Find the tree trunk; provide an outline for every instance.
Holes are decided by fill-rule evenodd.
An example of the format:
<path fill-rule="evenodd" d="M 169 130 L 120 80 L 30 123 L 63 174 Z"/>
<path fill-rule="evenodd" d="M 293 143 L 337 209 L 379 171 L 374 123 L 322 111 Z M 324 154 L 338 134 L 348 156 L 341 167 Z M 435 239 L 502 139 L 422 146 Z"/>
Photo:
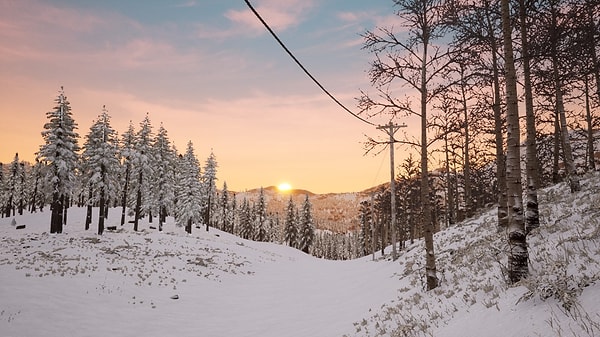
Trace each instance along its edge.
<path fill-rule="evenodd" d="M 163 229 L 163 225 L 165 221 L 166 217 L 166 207 L 163 205 L 161 205 L 159 209 L 159 231 L 162 231 Z"/>
<path fill-rule="evenodd" d="M 526 143 L 526 163 L 527 185 L 527 197 L 525 221 L 526 232 L 529 233 L 531 230 L 539 227 L 539 212 L 537 191 L 540 185 L 539 174 L 539 167 L 537 157 L 536 132 L 532 89 L 531 80 L 530 58 L 527 29 L 527 18 L 525 4 L 525 0 L 519 0 L 520 33 L 522 42 L 523 66 L 526 118 L 526 132 L 527 136 Z"/>
<path fill-rule="evenodd" d="M 509 0 L 501 0 L 502 27 L 504 46 L 506 82 L 507 124 L 507 176 L 509 223 L 508 228 L 508 241 L 510 249 L 508 259 L 508 277 L 511 285 L 528 276 L 528 254 L 523 214 L 521 175 L 520 160 L 520 133 L 518 109 L 517 82 L 512 45 L 509 5 Z"/>
<path fill-rule="evenodd" d="M 492 84 L 494 96 L 492 107 L 494 114 L 494 128 L 496 148 L 496 187 L 498 194 L 498 207 L 497 212 L 498 230 L 500 231 L 508 229 L 508 203 L 506 181 L 506 157 L 504 151 L 504 144 L 502 110 L 502 100 L 500 92 L 500 74 L 498 58 L 498 53 L 499 47 L 496 41 L 494 28 L 490 16 L 491 9 L 486 6 L 486 20 L 488 35 L 493 37 L 489 39 L 490 46 L 490 50 L 492 57 Z M 489 2 L 485 4 L 489 7 Z"/>
<path fill-rule="evenodd" d="M 427 68 L 428 46 L 429 40 L 427 36 L 423 36 L 423 51 L 421 69 L 421 87 L 420 89 L 421 99 L 421 189 L 422 219 L 423 223 L 426 259 L 426 270 L 427 290 L 435 289 L 438 285 L 434 247 L 433 236 L 434 227 L 432 222 L 431 207 L 429 193 L 428 158 L 427 149 L 428 149 L 427 136 Z M 424 31 L 428 33 L 428 28 L 425 27 Z"/>
<path fill-rule="evenodd" d="M 554 83 L 555 97 L 556 113 L 558 114 L 561 133 L 561 138 L 565 164 L 565 167 L 570 187 L 572 193 L 581 190 L 579 179 L 576 173 L 572 150 L 570 142 L 570 138 L 567 126 L 564 104 L 563 100 L 562 83 L 559 72 L 559 67 L 558 50 L 557 46 L 559 37 L 555 29 L 557 25 L 557 9 L 552 6 L 552 26 L 554 30 L 551 34 L 551 58 L 553 79 Z"/>
<path fill-rule="evenodd" d="M 143 172 L 140 168 L 140 170 L 138 178 L 138 182 L 136 200 L 135 210 L 134 221 L 134 231 L 138 231 L 138 226 L 140 217 L 141 209 L 142 197 L 142 193 L 141 189 L 142 189 L 143 176 Z"/>
<path fill-rule="evenodd" d="M 470 151 L 470 136 L 469 127 L 468 108 L 466 94 L 466 84 L 464 80 L 464 71 L 462 63 L 461 66 L 461 96 L 465 127 L 464 125 L 464 135 L 465 139 L 464 150 L 464 163 L 463 167 L 464 181 L 464 188 L 465 210 L 465 217 L 468 218 L 473 215 L 473 211 L 471 185 L 471 180 L 470 157 L 469 153 Z"/>
<path fill-rule="evenodd" d="M 192 220 L 190 217 L 187 221 L 186 228 L 185 226 L 185 231 L 189 234 L 193 233 L 192 232 Z"/>
<path fill-rule="evenodd" d="M 68 196 L 62 195 L 61 197 L 61 201 L 63 210 L 61 227 L 61 231 L 60 231 L 62 234 L 62 226 L 67 224 L 67 218 L 70 199 Z"/>
<path fill-rule="evenodd" d="M 100 193 L 99 208 L 98 229 L 98 234 L 102 236 L 104 229 L 104 221 L 106 216 L 105 213 L 106 208 L 105 207 L 105 188 L 101 187 Z"/>
<path fill-rule="evenodd" d="M 561 135 L 559 118 L 558 113 L 555 112 L 554 129 L 554 133 L 553 144 L 554 142 L 553 151 L 553 161 L 552 178 L 552 182 L 555 184 L 559 183 L 561 179 L 559 173 L 560 151 L 560 143 Z"/>
<path fill-rule="evenodd" d="M 372 259 L 375 260 L 375 254 L 376 250 L 375 237 L 376 236 L 375 232 L 376 228 L 375 215 L 375 210 L 373 193 L 371 193 L 370 216 L 371 214 L 370 221 L 371 230 L 370 233 L 371 247 Z M 367 230 L 364 231 L 367 232 Z M 366 253 L 366 248 L 365 251 Z"/>
<path fill-rule="evenodd" d="M 566 172 L 572 194 L 581 190 L 579 178 L 576 173 L 568 129 L 567 126 L 565 110 L 563 101 L 562 86 L 558 71 L 558 60 L 555 53 L 553 56 L 553 72 L 555 87 L 555 99 L 556 109 L 559 119 L 561 138 L 561 142 L 563 150 Z"/>
<path fill-rule="evenodd" d="M 499 230 L 506 230 L 508 227 L 508 209 L 506 175 L 506 159 L 504 151 L 504 144 L 503 131 L 502 127 L 503 123 L 501 107 L 500 79 L 500 74 L 497 55 L 498 47 L 495 39 L 491 39 L 490 44 L 492 57 L 493 79 L 493 91 L 494 95 L 492 108 L 494 116 L 495 146 L 496 146 L 496 165 L 497 187 L 498 196 L 497 200 L 498 204 L 497 209 L 497 225 Z M 492 35 L 494 31 L 488 20 L 488 30 Z"/>
<path fill-rule="evenodd" d="M 6 204 L 4 211 L 5 217 L 10 217 L 11 215 L 12 205 L 13 201 L 13 197 L 12 193 L 11 193 Z"/>
<path fill-rule="evenodd" d="M 90 225 L 92 222 L 92 212 L 93 206 L 91 201 L 93 196 L 92 184 L 90 183 L 88 187 L 88 197 L 86 209 L 86 211 L 85 230 L 89 230 Z"/>
<path fill-rule="evenodd" d="M 20 185 L 21 183 L 18 209 L 18 215 L 23 215 L 23 211 L 25 207 L 24 201 L 25 187 L 25 172 L 24 163 L 20 163 L 21 173 L 21 178 Z"/>
<path fill-rule="evenodd" d="M 445 195 L 446 202 L 446 206 L 447 226 L 452 226 L 455 222 L 455 218 L 454 213 L 455 203 L 454 190 L 452 181 L 451 174 L 449 158 L 448 135 L 447 132 L 444 136 L 444 147 L 446 166 L 446 197 Z"/>
<path fill-rule="evenodd" d="M 593 12 L 593 4 L 588 4 L 587 9 L 587 13 L 588 27 L 587 31 L 588 35 L 588 41 L 590 41 L 589 50 L 590 51 L 591 63 L 593 65 L 598 65 L 599 63 L 598 56 L 596 52 L 596 45 L 594 37 L 595 27 L 598 27 L 597 23 L 593 21 L 596 17 Z M 596 87 L 596 92 L 597 98 L 600 102 L 600 66 L 593 66 L 593 73 L 595 77 Z"/>
<path fill-rule="evenodd" d="M 123 190 L 122 201 L 121 225 L 122 226 L 124 225 L 125 221 L 126 210 L 127 196 L 129 182 L 130 176 L 130 165 L 128 162 L 126 165 L 125 178 L 125 182 Z"/>
<path fill-rule="evenodd" d="M 382 256 L 386 255 L 385 254 L 386 241 L 387 233 L 387 226 L 384 224 L 387 223 L 387 219 L 384 218 L 383 221 L 380 221 L 379 226 L 380 230 L 379 231 L 379 237 L 381 252 Z"/>
<path fill-rule="evenodd" d="M 584 80 L 585 82 L 585 100 L 586 112 L 587 134 L 587 148 L 588 166 L 588 170 L 595 171 L 596 167 L 595 166 L 595 151 L 594 146 L 593 127 L 590 103 L 589 87 L 588 76 L 586 75 Z"/>
<path fill-rule="evenodd" d="M 208 197 L 206 219 L 206 230 L 208 233 L 211 217 L 211 197 L 212 187 L 213 186 L 209 185 Z"/>
<path fill-rule="evenodd" d="M 37 200 L 38 188 L 40 176 L 39 178 L 39 172 L 36 172 L 34 188 L 32 195 L 31 205 L 30 208 L 30 212 L 33 213 L 37 212 L 36 206 Z"/>
<path fill-rule="evenodd" d="M 51 225 L 50 232 L 51 234 L 56 233 L 62 233 L 62 211 L 63 213 L 62 207 L 61 198 L 58 192 L 55 191 L 53 194 L 53 198 L 51 208 Z"/>
<path fill-rule="evenodd" d="M 105 188 L 106 172 L 104 165 L 101 165 L 101 173 L 102 185 L 100 189 L 99 211 L 98 224 L 98 235 L 102 235 L 104 230 L 105 210 Z"/>

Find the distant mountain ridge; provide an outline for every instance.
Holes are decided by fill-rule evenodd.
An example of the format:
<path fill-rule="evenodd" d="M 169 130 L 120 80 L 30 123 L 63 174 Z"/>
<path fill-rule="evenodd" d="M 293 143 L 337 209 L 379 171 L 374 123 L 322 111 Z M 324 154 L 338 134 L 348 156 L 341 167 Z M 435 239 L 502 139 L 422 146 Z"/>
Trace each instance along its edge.
<path fill-rule="evenodd" d="M 359 222 L 358 217 L 359 213 L 360 203 L 370 197 L 370 191 L 379 187 L 374 187 L 365 191 L 359 192 L 317 194 L 307 190 L 301 189 L 293 189 L 289 191 L 281 191 L 275 186 L 263 187 L 263 191 L 267 205 L 267 211 L 278 216 L 282 222 L 285 218 L 290 198 L 291 198 L 296 208 L 300 208 L 307 195 L 312 205 L 313 217 L 317 228 L 337 232 L 345 232 L 359 229 Z M 233 192 L 238 200 L 238 202 L 245 198 L 252 201 L 257 201 L 260 193 L 260 187 L 242 192 Z"/>
<path fill-rule="evenodd" d="M 301 189 L 293 189 L 284 192 L 279 190 L 278 187 L 274 186 L 267 186 L 269 187 L 264 187 L 263 190 L 272 192 L 277 193 L 285 194 L 300 195 L 306 195 L 313 196 L 317 194 L 307 190 Z M 254 189 L 249 190 L 246 192 L 253 193 L 259 193 L 260 189 L 261 188 L 256 188 Z"/>

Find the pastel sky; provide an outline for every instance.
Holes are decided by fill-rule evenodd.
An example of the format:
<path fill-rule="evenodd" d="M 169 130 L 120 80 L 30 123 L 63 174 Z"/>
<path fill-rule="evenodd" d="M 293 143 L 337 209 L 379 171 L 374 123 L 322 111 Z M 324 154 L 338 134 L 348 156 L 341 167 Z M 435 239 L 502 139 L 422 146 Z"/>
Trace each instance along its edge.
<path fill-rule="evenodd" d="M 230 190 L 240 191 L 287 182 L 294 187 L 318 193 L 359 191 L 389 180 L 388 153 L 364 155 L 363 144 L 367 135 L 374 137 L 383 133 L 348 114 L 329 99 L 305 76 L 252 14 L 243 0 L 153 1 L 93 0 L 0 0 L 0 162 L 11 162 L 16 151 L 22 159 L 32 161 L 42 141 L 40 133 L 61 85 L 69 99 L 80 136 L 84 136 L 105 104 L 112 118 L 112 124 L 121 134 L 132 120 L 136 128 L 148 112 L 155 132 L 162 123 L 180 152 L 184 151 L 188 140 L 192 141 L 202 164 L 212 150 L 217 157 L 219 188 L 225 180 Z M 301 61 L 340 101 L 355 111 L 360 89 L 371 90 L 367 75 L 371 55 L 362 46 L 361 32 L 393 21 L 392 0 L 253 0 L 253 5 Z"/>

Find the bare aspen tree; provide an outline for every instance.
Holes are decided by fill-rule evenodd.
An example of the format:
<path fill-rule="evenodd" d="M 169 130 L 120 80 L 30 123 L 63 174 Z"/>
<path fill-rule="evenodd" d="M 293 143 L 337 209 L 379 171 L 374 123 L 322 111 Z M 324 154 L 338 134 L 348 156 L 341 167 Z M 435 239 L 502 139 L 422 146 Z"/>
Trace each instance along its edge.
<path fill-rule="evenodd" d="M 426 277 L 428 290 L 436 288 L 438 284 L 433 239 L 434 226 L 431 207 L 428 159 L 428 148 L 430 140 L 428 138 L 428 104 L 442 91 L 435 85 L 440 75 L 440 71 L 449 64 L 448 53 L 431 42 L 443 36 L 446 27 L 444 0 L 395 0 L 394 3 L 398 9 L 396 13 L 399 19 L 399 25 L 404 29 L 396 33 L 391 28 L 379 27 L 377 32 L 367 31 L 363 36 L 365 40 L 364 48 L 374 53 L 375 57 L 369 73 L 372 84 L 376 87 L 378 95 L 376 99 L 363 92 L 359 100 L 360 112 L 372 115 L 389 115 L 393 118 L 399 116 L 414 115 L 421 119 L 421 136 L 418 145 L 421 158 L 421 212 L 426 254 Z M 393 95 L 390 88 L 392 83 L 397 83 L 418 92 L 418 109 L 412 109 L 410 97 L 403 100 Z"/>
<path fill-rule="evenodd" d="M 539 227 L 539 209 L 538 204 L 537 191 L 540 185 L 539 168 L 537 156 L 536 131 L 531 76 L 530 57 L 527 28 L 527 14 L 525 0 L 519 0 L 519 9 L 521 48 L 523 69 L 525 100 L 526 118 L 526 165 L 527 187 L 527 197 L 525 221 L 527 232 Z"/>
<path fill-rule="evenodd" d="M 520 131 L 518 109 L 517 82 L 512 43 L 509 0 L 502 0 L 501 4 L 503 40 L 504 44 L 507 115 L 507 178 L 509 222 L 508 229 L 509 254 L 508 259 L 508 280 L 513 284 L 528 276 L 528 253 L 525 228 L 524 224 L 520 159 Z"/>
<path fill-rule="evenodd" d="M 554 84 L 555 96 L 555 107 L 560 127 L 561 143 L 563 151 L 566 171 L 570 186 L 571 192 L 576 192 L 581 189 L 579 179 L 575 171 L 575 167 L 567 124 L 564 104 L 563 89 L 563 84 L 559 69 L 558 41 L 559 37 L 558 24 L 558 10 L 557 6 L 553 0 L 550 6 L 551 15 L 550 36 L 550 44 L 552 71 L 552 76 Z"/>
<path fill-rule="evenodd" d="M 471 50 L 477 50 L 481 55 L 482 60 L 486 60 L 486 53 L 488 61 L 479 65 L 480 71 L 478 76 L 482 76 L 484 81 L 491 87 L 492 95 L 491 109 L 493 113 L 496 156 L 497 213 L 498 229 L 505 229 L 508 225 L 508 216 L 506 186 L 506 159 L 503 134 L 504 118 L 502 112 L 502 103 L 500 83 L 500 71 L 501 67 L 499 54 L 500 48 L 499 38 L 501 33 L 501 25 L 499 4 L 495 1 L 485 0 L 474 2 L 466 0 L 454 2 L 455 12 L 452 23 L 452 28 L 455 33 L 453 43 L 461 48 Z"/>

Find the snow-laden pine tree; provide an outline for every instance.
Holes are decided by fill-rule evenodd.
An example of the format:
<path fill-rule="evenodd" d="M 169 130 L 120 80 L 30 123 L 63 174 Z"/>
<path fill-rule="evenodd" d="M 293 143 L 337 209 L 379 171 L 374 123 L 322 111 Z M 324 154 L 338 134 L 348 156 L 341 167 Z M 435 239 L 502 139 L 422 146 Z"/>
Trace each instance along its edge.
<path fill-rule="evenodd" d="M 254 230 L 253 226 L 252 217 L 253 211 L 251 206 L 246 198 L 244 198 L 242 204 L 240 212 L 240 223 L 239 236 L 245 239 L 251 240 L 254 236 Z"/>
<path fill-rule="evenodd" d="M 29 165 L 25 166 L 25 162 L 19 162 L 19 169 L 17 195 L 17 209 L 19 215 L 23 215 L 23 212 L 26 207 L 27 203 L 27 196 L 28 192 L 27 181 L 29 179 L 28 175 Z"/>
<path fill-rule="evenodd" d="M 224 231 L 229 233 L 233 233 L 234 224 L 234 220 L 232 207 L 233 201 L 230 204 L 229 197 L 229 193 L 226 181 L 224 182 L 221 194 L 220 201 L 220 215 L 219 219 L 220 223 L 220 229 Z"/>
<path fill-rule="evenodd" d="M 17 206 L 19 203 L 19 195 L 22 194 L 21 191 L 22 187 L 20 183 L 21 177 L 25 173 L 21 173 L 22 169 L 18 154 L 17 152 L 15 156 L 8 169 L 8 173 L 5 186 L 6 200 L 5 202 L 4 215 L 6 217 L 14 216 L 16 211 Z"/>
<path fill-rule="evenodd" d="M 239 226 L 238 220 L 239 218 L 238 214 L 237 201 L 236 194 L 234 193 L 231 200 L 230 213 L 231 222 L 229 226 L 230 231 L 229 232 L 235 235 L 236 231 L 236 230 Z"/>
<path fill-rule="evenodd" d="M 139 219 L 143 216 L 148 215 L 151 210 L 151 180 L 153 176 L 153 166 L 154 162 L 152 147 L 153 135 L 151 123 L 147 113 L 140 125 L 140 129 L 136 135 L 135 150 L 132 157 L 132 176 L 131 184 L 135 193 L 134 216 L 134 231 L 138 230 Z"/>
<path fill-rule="evenodd" d="M 121 204 L 122 208 L 121 219 L 121 226 L 123 226 L 125 222 L 126 212 L 127 207 L 130 203 L 129 202 L 131 180 L 132 162 L 136 152 L 135 146 L 136 142 L 136 133 L 132 121 L 130 121 L 127 131 L 121 136 L 120 146 L 121 168 L 121 183 L 122 187 Z"/>
<path fill-rule="evenodd" d="M 214 154 L 211 150 L 211 152 L 205 163 L 204 170 L 204 174 L 202 175 L 203 197 L 203 204 L 205 215 L 206 231 L 208 231 L 209 227 L 212 223 L 212 218 L 215 212 L 214 213 L 216 202 L 216 191 L 217 169 L 218 165 Z"/>
<path fill-rule="evenodd" d="M 151 193 L 153 201 L 153 209 L 157 210 L 159 221 L 159 231 L 162 231 L 163 224 L 165 223 L 167 215 L 172 212 L 174 206 L 175 194 L 175 170 L 177 155 L 168 137 L 167 131 L 161 123 L 153 144 L 154 160 L 154 176 L 151 182 L 153 193 Z"/>
<path fill-rule="evenodd" d="M 308 195 L 306 195 L 302 208 L 299 225 L 299 249 L 308 254 L 311 246 L 313 243 L 315 235 L 315 229 L 314 222 L 312 214 L 312 206 L 309 199 Z"/>
<path fill-rule="evenodd" d="M 277 214 L 269 213 L 268 217 L 267 218 L 268 227 L 267 232 L 267 240 L 268 242 L 272 242 L 281 243 L 280 236 L 280 225 L 279 218 Z"/>
<path fill-rule="evenodd" d="M 32 168 L 31 177 L 31 188 L 30 208 L 30 212 L 35 213 L 38 207 L 42 210 L 45 204 L 45 200 L 43 190 L 45 180 L 41 178 L 43 178 L 43 170 L 44 166 L 36 158 L 36 162 Z"/>
<path fill-rule="evenodd" d="M 105 106 L 103 106 L 102 111 L 98 118 L 92 125 L 89 132 L 85 137 L 84 150 L 82 154 L 82 169 L 85 179 L 88 183 L 92 197 L 88 201 L 88 205 L 95 204 L 97 201 L 99 206 L 98 225 L 98 234 L 102 236 L 104 229 L 104 221 L 107 215 L 105 212 L 107 208 L 108 201 L 116 196 L 117 188 L 117 183 L 116 179 L 120 164 L 118 157 L 119 146 L 118 143 L 118 134 L 112 127 L 110 123 L 110 117 Z"/>
<path fill-rule="evenodd" d="M 75 174 L 77 166 L 79 146 L 77 141 L 78 135 L 76 132 L 77 125 L 73 119 L 70 104 L 64 93 L 63 87 L 61 87 L 58 97 L 54 100 L 56 104 L 53 110 L 46 113 L 48 121 L 44 126 L 42 133 L 45 144 L 41 145 L 37 156 L 40 161 L 48 166 L 48 177 L 47 178 L 50 182 L 50 191 L 48 191 L 52 196 L 52 200 L 51 207 L 52 211 L 50 229 L 50 233 L 62 233 L 63 227 L 63 220 L 66 220 L 66 209 L 75 181 Z"/>
<path fill-rule="evenodd" d="M 298 231 L 296 217 L 296 208 L 291 195 L 286 210 L 286 215 L 284 231 L 284 242 L 288 244 L 288 246 L 296 248 L 298 247 Z"/>
<path fill-rule="evenodd" d="M 202 195 L 200 177 L 200 164 L 194 152 L 193 144 L 190 140 L 187 145 L 186 153 L 180 157 L 178 164 L 178 169 L 176 189 L 175 219 L 178 225 L 185 225 L 185 229 L 187 233 L 191 234 L 192 230 L 192 224 L 200 220 L 201 216 L 201 210 Z"/>
<path fill-rule="evenodd" d="M 221 193 L 218 197 L 218 212 L 219 214 L 217 224 L 216 224 L 218 229 L 225 231 L 226 224 L 225 223 L 228 212 L 229 202 L 228 197 L 229 199 L 227 185 L 224 181 Z"/>
<path fill-rule="evenodd" d="M 259 194 L 259 198 L 256 207 L 254 216 L 255 216 L 254 220 L 256 225 L 254 226 L 256 229 L 254 240 L 261 242 L 265 241 L 269 241 L 268 235 L 266 202 L 264 193 L 264 189 L 261 187 Z"/>

